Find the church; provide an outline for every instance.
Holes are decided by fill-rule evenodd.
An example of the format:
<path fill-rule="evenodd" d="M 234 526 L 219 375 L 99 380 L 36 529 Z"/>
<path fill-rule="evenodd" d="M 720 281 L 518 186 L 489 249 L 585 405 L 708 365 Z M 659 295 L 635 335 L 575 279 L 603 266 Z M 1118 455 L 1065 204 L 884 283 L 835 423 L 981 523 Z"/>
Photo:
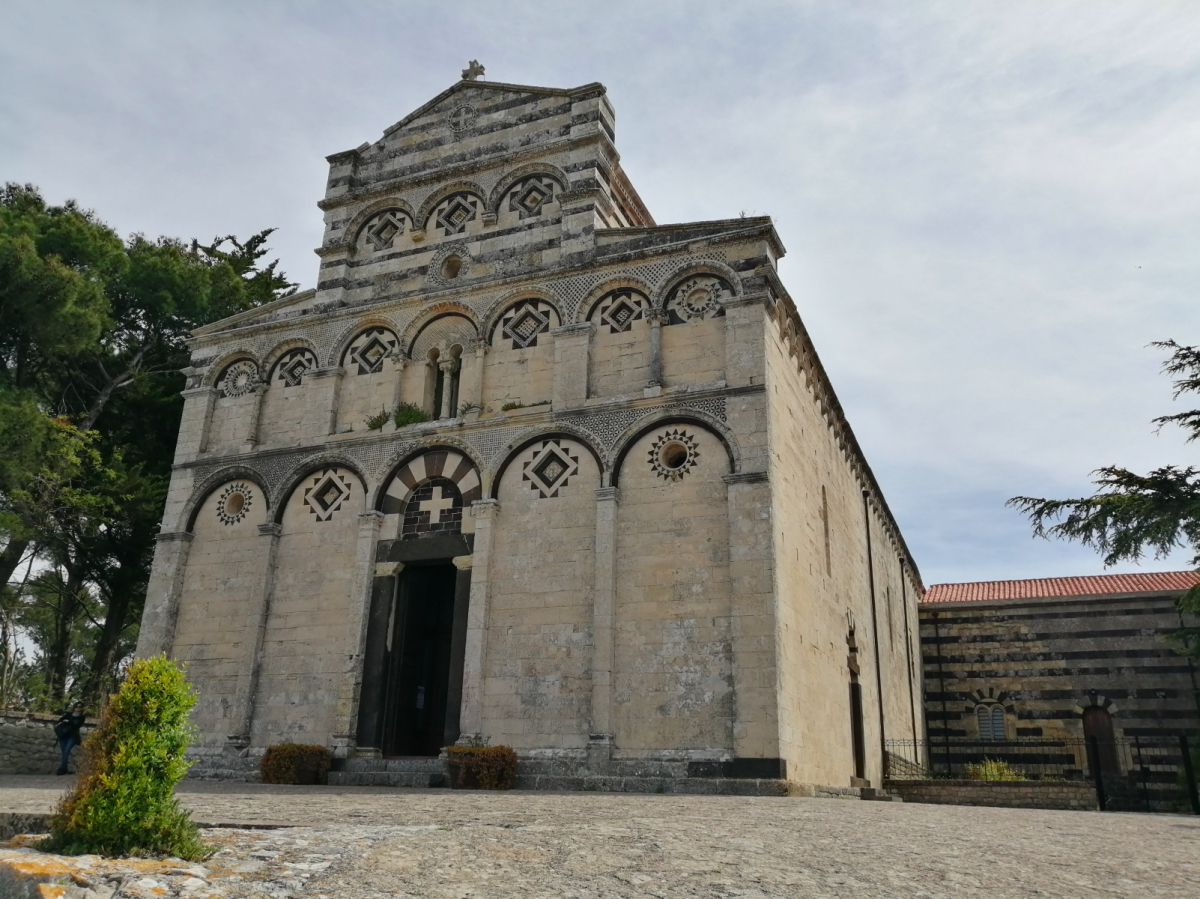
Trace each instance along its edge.
<path fill-rule="evenodd" d="M 614 109 L 599 82 L 565 90 L 491 82 L 474 62 L 460 81 L 368 142 L 330 156 L 317 286 L 196 330 L 175 459 L 137 651 L 182 660 L 197 691 L 195 754 L 251 764 L 273 743 L 327 745 L 345 783 L 389 783 L 386 772 L 432 769 L 443 746 L 483 739 L 518 751 L 522 785 L 614 789 L 840 792 L 883 786 L 887 740 L 924 736 L 918 616 L 921 578 L 776 267 L 785 250 L 768 216 L 657 225 L 619 163 Z"/>

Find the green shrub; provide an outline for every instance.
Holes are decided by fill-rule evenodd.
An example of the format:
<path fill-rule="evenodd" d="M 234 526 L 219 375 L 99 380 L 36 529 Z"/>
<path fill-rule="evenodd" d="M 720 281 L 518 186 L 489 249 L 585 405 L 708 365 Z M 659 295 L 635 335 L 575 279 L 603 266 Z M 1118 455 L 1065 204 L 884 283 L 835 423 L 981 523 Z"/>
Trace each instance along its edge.
<path fill-rule="evenodd" d="M 501 411 L 509 411 L 517 409 L 524 408 L 524 404 L 518 401 L 510 401 L 501 405 Z"/>
<path fill-rule="evenodd" d="M 398 404 L 393 414 L 395 423 L 398 428 L 417 423 L 430 421 L 430 417 L 421 408 L 414 404 L 406 402 Z"/>
<path fill-rule="evenodd" d="M 164 655 L 133 661 L 119 691 L 108 699 L 98 726 L 84 742 L 78 784 L 61 799 L 50 827 L 50 835 L 38 848 L 67 854 L 134 855 L 168 855 L 191 860 L 206 858 L 213 851 L 200 840 L 197 828 L 172 794 L 175 786 L 184 776 L 191 764 L 184 756 L 192 734 L 187 718 L 196 698 L 182 669 Z"/>
<path fill-rule="evenodd" d="M 446 748 L 449 763 L 451 788 L 462 789 L 507 790 L 512 788 L 516 773 L 518 760 L 515 751 L 510 746 L 466 746 L 454 745 Z"/>
<path fill-rule="evenodd" d="M 967 764 L 965 768 L 966 778 L 971 780 L 988 781 L 1022 781 L 1026 779 L 1021 772 L 1013 768 L 1006 761 L 994 760 L 985 758 L 980 764 Z"/>
<path fill-rule="evenodd" d="M 325 746 L 287 743 L 269 746 L 260 763 L 260 771 L 263 783 L 308 785 L 315 784 L 325 784 L 332 762 L 332 754 Z"/>
<path fill-rule="evenodd" d="M 379 413 L 368 418 L 366 423 L 368 431 L 381 430 L 386 423 L 393 418 L 393 413 L 388 412 L 386 409 L 382 409 Z"/>

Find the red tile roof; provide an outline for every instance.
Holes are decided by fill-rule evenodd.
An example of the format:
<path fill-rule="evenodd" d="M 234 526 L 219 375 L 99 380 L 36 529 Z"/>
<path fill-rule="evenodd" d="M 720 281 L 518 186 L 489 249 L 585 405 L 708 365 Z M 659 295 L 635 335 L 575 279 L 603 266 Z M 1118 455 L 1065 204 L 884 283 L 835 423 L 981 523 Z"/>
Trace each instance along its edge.
<path fill-rule="evenodd" d="M 1103 575 L 1002 581 L 941 584 L 929 586 L 923 597 L 922 603 L 1033 599 L 1114 594 L 1149 594 L 1186 590 L 1200 583 L 1200 571 L 1176 571 L 1172 572 Z"/>

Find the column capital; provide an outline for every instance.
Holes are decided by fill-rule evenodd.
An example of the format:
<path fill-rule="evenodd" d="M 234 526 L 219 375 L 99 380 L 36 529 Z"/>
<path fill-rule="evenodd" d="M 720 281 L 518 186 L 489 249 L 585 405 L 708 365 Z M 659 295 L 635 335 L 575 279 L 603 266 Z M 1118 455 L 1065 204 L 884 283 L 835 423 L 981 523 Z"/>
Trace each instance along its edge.
<path fill-rule="evenodd" d="M 258 532 L 260 536 L 264 536 L 277 537 L 281 535 L 282 529 L 281 524 L 276 522 L 270 522 L 258 525 Z"/>
<path fill-rule="evenodd" d="M 473 555 L 463 555 L 454 557 L 451 560 L 456 569 L 461 570 L 470 570 L 473 566 Z"/>
<path fill-rule="evenodd" d="M 739 472 L 722 475 L 722 479 L 727 485 L 767 483 L 769 479 L 767 471 L 751 471 L 747 472 Z"/>
<path fill-rule="evenodd" d="M 218 394 L 218 389 L 214 386 L 201 386 L 199 387 L 191 388 L 181 391 L 181 395 L 187 400 L 196 397 L 202 397 L 214 395 Z"/>
<path fill-rule="evenodd" d="M 489 340 L 485 337 L 477 337 L 470 340 L 470 346 L 474 349 L 477 356 L 481 356 L 487 353 L 490 347 Z"/>
<path fill-rule="evenodd" d="M 550 330 L 551 335 L 557 337 L 584 336 L 590 336 L 595 327 L 595 323 L 591 321 L 567 324 Z"/>
<path fill-rule="evenodd" d="M 619 503 L 619 488 L 611 486 L 607 487 L 602 487 L 595 490 L 595 495 L 597 502 L 606 502 Z"/>
<path fill-rule="evenodd" d="M 374 577 L 391 577 L 399 575 L 406 565 L 400 562 L 383 562 L 381 563 L 376 563 L 374 569 Z"/>
<path fill-rule="evenodd" d="M 476 519 L 493 517 L 500 512 L 500 505 L 497 499 L 491 498 L 485 498 L 472 502 L 471 507 Z"/>
<path fill-rule="evenodd" d="M 178 542 L 189 543 L 194 540 L 194 534 L 186 531 L 179 531 L 177 532 L 161 532 L 154 537 L 157 542 Z"/>

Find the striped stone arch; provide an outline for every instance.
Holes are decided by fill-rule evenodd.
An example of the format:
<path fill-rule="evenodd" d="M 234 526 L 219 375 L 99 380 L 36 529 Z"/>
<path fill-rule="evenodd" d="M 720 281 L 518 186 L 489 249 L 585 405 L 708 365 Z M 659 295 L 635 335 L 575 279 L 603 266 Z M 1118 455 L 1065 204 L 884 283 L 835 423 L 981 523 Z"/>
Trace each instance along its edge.
<path fill-rule="evenodd" d="M 459 451 L 443 448 L 428 451 L 409 460 L 394 472 L 382 495 L 379 508 L 384 515 L 382 535 L 408 540 L 425 536 L 440 536 L 464 532 L 463 520 L 470 517 L 470 505 L 482 496 L 482 483 L 479 472 L 471 459 Z"/>

